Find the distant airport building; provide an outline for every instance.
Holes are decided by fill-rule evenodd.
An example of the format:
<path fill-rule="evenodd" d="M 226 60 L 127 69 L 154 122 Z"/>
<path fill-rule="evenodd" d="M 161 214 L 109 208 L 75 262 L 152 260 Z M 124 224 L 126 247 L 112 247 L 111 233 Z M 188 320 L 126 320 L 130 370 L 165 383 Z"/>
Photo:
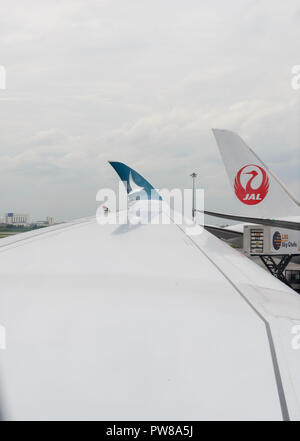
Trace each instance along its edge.
<path fill-rule="evenodd" d="M 33 221 L 29 222 L 30 216 L 27 214 L 15 213 L 11 212 L 5 214 L 4 218 L 0 219 L 0 223 L 3 223 L 8 225 L 17 226 L 33 226 L 31 227 L 39 226 L 37 227 L 50 226 L 55 224 L 55 222 L 54 217 L 48 216 L 43 220 L 37 221 Z"/>
<path fill-rule="evenodd" d="M 46 219 L 46 223 L 49 225 L 53 225 L 54 223 L 54 218 L 49 216 L 47 216 Z"/>
<path fill-rule="evenodd" d="M 54 225 L 55 222 L 53 217 L 48 216 L 45 220 L 36 221 L 31 224 L 33 224 L 39 227 Z"/>
<path fill-rule="evenodd" d="M 28 225 L 29 221 L 29 215 L 27 214 L 14 213 L 10 212 L 12 213 L 6 213 L 5 216 L 5 222 L 6 224 L 10 224 L 16 226 L 24 226 Z"/>

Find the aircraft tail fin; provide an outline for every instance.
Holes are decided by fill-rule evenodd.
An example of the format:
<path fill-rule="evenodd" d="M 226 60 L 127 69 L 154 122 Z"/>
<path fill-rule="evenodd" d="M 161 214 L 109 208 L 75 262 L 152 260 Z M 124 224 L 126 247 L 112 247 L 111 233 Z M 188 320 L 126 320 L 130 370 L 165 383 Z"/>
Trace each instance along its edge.
<path fill-rule="evenodd" d="M 161 196 L 159 195 L 157 191 L 145 178 L 133 169 L 125 164 L 121 162 L 109 161 L 110 164 L 114 169 L 119 176 L 121 180 L 124 184 L 129 198 L 134 200 L 139 199 L 147 199 L 149 200 L 154 199 L 161 200 Z"/>
<path fill-rule="evenodd" d="M 242 139 L 239 135 L 231 131 L 218 129 L 213 129 L 213 133 L 215 137 L 235 197 L 238 201 L 242 212 L 255 216 L 267 217 L 286 216 L 298 214 L 300 203 L 289 191 L 286 187 L 258 156 Z"/>

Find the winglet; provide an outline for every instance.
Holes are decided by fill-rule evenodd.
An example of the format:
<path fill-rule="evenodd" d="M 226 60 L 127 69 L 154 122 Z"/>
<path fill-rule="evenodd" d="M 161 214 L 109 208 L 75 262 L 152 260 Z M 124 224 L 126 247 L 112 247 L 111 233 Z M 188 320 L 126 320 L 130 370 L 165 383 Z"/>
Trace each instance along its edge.
<path fill-rule="evenodd" d="M 133 169 L 125 164 L 121 162 L 109 161 L 110 165 L 112 166 L 123 182 L 127 191 L 127 195 L 131 195 L 140 193 L 144 195 L 146 194 L 148 200 L 152 199 L 161 200 L 161 197 L 157 191 L 146 179 Z"/>

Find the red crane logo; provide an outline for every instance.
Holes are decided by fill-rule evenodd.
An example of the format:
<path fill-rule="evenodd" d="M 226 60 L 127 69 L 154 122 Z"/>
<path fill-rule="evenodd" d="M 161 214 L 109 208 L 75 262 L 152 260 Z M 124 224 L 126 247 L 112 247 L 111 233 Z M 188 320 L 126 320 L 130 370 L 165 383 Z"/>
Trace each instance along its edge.
<path fill-rule="evenodd" d="M 258 204 L 263 201 L 268 193 L 269 189 L 269 178 L 265 170 L 261 167 L 257 165 L 250 164 L 241 168 L 238 172 L 235 178 L 234 189 L 236 195 L 241 202 L 248 205 L 254 205 Z M 252 176 L 247 182 L 244 187 L 241 182 L 241 177 L 245 175 L 250 175 Z M 253 187 L 253 181 L 256 179 L 255 183 L 260 180 L 256 178 L 259 174 L 261 178 L 260 186 Z M 249 171 L 245 171 L 246 167 Z"/>

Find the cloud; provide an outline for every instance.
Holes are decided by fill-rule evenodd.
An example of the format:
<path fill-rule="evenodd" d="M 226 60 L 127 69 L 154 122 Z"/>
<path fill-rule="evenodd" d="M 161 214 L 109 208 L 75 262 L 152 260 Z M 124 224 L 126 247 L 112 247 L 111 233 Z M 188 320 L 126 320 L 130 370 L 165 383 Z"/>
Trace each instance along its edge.
<path fill-rule="evenodd" d="M 0 211 L 23 210 L 37 217 L 52 215 L 60 219 L 69 219 L 95 213 L 95 194 L 100 187 L 116 186 L 118 181 L 106 161 L 112 159 L 127 162 L 149 178 L 156 187 L 185 187 L 190 185 L 189 173 L 194 170 L 199 173 L 199 184 L 206 188 L 206 206 L 216 209 L 236 207 L 210 127 L 228 128 L 237 131 L 295 192 L 300 196 L 297 186 L 299 179 L 299 139 L 300 93 L 291 89 L 291 67 L 299 62 L 298 52 L 300 9 L 296 0 L 291 0 L 288 5 L 278 1 L 224 1 L 213 0 L 209 2 L 169 0 L 163 2 L 140 0 L 70 0 L 37 2 L 28 0 L 26 10 L 10 3 L 1 6 L 0 29 L 2 46 L 0 64 L 5 66 L 7 74 L 7 90 L 0 92 L 0 131 L 1 135 L 0 154 L 1 168 L 0 185 L 8 190 L 1 200 Z"/>

